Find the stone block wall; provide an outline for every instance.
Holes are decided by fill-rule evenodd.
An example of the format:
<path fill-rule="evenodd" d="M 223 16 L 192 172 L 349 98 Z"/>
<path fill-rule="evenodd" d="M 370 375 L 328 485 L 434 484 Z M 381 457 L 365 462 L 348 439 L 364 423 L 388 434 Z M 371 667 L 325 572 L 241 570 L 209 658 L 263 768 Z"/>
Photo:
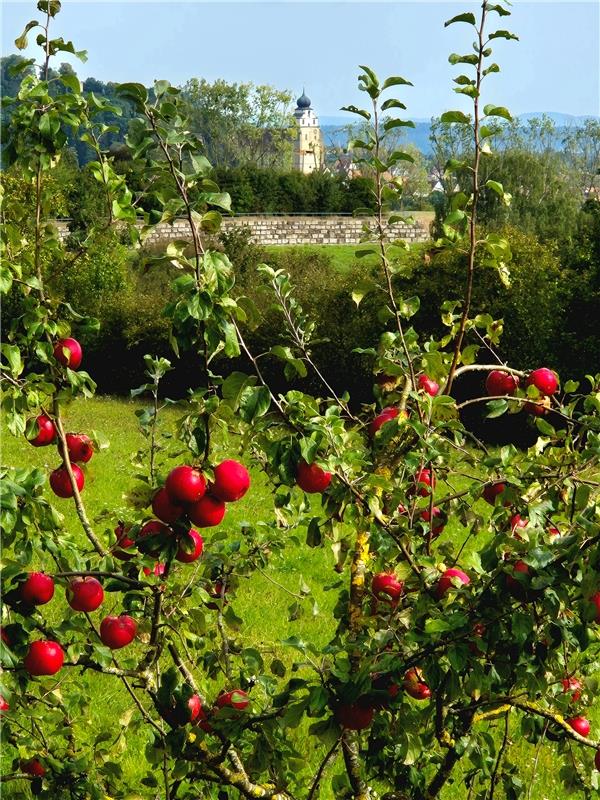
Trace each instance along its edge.
<path fill-rule="evenodd" d="M 254 241 L 262 245 L 302 245 L 357 244 L 360 239 L 363 221 L 358 217 L 331 214 L 322 216 L 300 215 L 241 215 L 233 217 L 224 217 L 222 228 L 227 231 L 240 226 L 248 226 L 252 231 Z M 403 221 L 395 223 L 389 229 L 390 238 L 398 238 L 410 242 L 423 242 L 429 238 L 429 222 L 433 214 L 420 213 L 411 224 Z M 164 223 L 157 225 L 146 239 L 146 243 L 156 243 L 170 240 L 191 238 L 188 221 L 183 218 L 175 220 L 172 224 Z M 58 220 L 59 236 L 64 239 L 68 234 L 68 220 Z"/>

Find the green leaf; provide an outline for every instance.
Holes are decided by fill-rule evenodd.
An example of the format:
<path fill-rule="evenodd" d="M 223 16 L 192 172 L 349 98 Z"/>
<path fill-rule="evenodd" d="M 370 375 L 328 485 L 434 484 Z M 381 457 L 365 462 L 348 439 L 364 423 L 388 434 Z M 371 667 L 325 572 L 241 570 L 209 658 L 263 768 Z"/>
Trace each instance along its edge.
<path fill-rule="evenodd" d="M 393 118 L 394 119 L 389 119 L 384 122 L 384 130 L 387 132 L 398 127 L 408 127 L 415 128 L 415 123 L 410 120 L 404 120 Z"/>
<path fill-rule="evenodd" d="M 125 83 L 116 85 L 116 91 L 118 95 L 133 102 L 139 110 L 147 102 L 148 94 L 146 87 L 139 83 Z"/>
<path fill-rule="evenodd" d="M 76 74 L 72 73 L 68 73 L 60 76 L 61 82 L 68 88 L 72 89 L 73 92 L 80 94 L 82 90 L 82 86 L 80 81 Z"/>
<path fill-rule="evenodd" d="M 253 423 L 256 419 L 266 414 L 269 409 L 271 401 L 270 393 L 268 388 L 264 386 L 255 387 L 249 386 L 242 391 L 239 401 L 239 411 L 240 415 L 245 422 L 249 424 Z"/>
<path fill-rule="evenodd" d="M 420 300 L 418 296 L 413 296 L 407 299 L 401 298 L 398 304 L 398 307 L 400 315 L 407 319 L 411 318 L 413 316 L 418 312 L 420 305 Z"/>
<path fill-rule="evenodd" d="M 22 50 L 26 49 L 28 42 L 27 33 L 35 27 L 39 26 L 39 22 L 36 20 L 30 20 L 25 27 L 21 35 L 15 40 L 14 44 L 18 50 Z"/>
<path fill-rule="evenodd" d="M 350 105 L 341 108 L 340 110 L 345 111 L 357 115 L 359 115 L 368 121 L 371 119 L 371 115 L 369 111 L 359 108 L 354 105 Z"/>
<path fill-rule="evenodd" d="M 389 98 L 382 103 L 381 108 L 382 111 L 385 111 L 391 108 L 398 108 L 404 110 L 406 109 L 406 105 L 399 100 L 394 98 Z"/>
<path fill-rule="evenodd" d="M 386 79 L 382 85 L 381 89 L 382 91 L 392 86 L 398 85 L 402 85 L 413 86 L 411 82 L 399 76 L 393 76 Z"/>
<path fill-rule="evenodd" d="M 448 111 L 443 113 L 440 118 L 441 122 L 446 123 L 471 124 L 471 120 L 469 116 L 463 112 L 455 110 L 456 111 Z"/>
<path fill-rule="evenodd" d="M 357 284 L 352 291 L 352 299 L 356 305 L 358 307 L 366 295 L 378 288 L 377 284 L 372 280 L 367 278 L 362 280 Z"/>
<path fill-rule="evenodd" d="M 512 121 L 512 117 L 509 111 L 505 107 L 497 106 L 490 104 L 484 105 L 484 115 L 489 116 L 497 116 L 505 119 L 508 121 Z"/>
<path fill-rule="evenodd" d="M 506 412 L 508 408 L 508 404 L 507 400 L 503 399 L 499 399 L 495 400 L 492 400 L 485 404 L 488 410 L 485 418 L 495 418 L 501 416 Z"/>
<path fill-rule="evenodd" d="M 8 363 L 11 374 L 16 377 L 20 375 L 24 366 L 21 357 L 20 351 L 18 345 L 3 344 L 1 346 L 1 350 L 2 354 Z"/>
<path fill-rule="evenodd" d="M 498 30 L 488 35 L 488 39 L 491 40 L 502 38 L 508 40 L 514 40 L 518 41 L 520 37 L 506 30 Z"/>
<path fill-rule="evenodd" d="M 475 26 L 476 24 L 476 19 L 474 14 L 470 12 L 466 12 L 458 15 L 452 18 L 444 23 L 444 27 L 447 27 L 453 24 L 457 23 L 462 22 Z"/>
<path fill-rule="evenodd" d="M 450 64 L 455 65 L 461 63 L 465 63 L 471 65 L 476 66 L 478 62 L 478 56 L 474 54 L 470 54 L 462 55 L 454 53 L 449 56 L 448 60 Z"/>

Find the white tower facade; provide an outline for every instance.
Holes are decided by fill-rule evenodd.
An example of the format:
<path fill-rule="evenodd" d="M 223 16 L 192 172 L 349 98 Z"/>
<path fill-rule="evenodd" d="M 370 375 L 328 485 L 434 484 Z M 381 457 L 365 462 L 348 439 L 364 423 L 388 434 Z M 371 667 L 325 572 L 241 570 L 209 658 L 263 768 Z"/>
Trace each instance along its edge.
<path fill-rule="evenodd" d="M 306 174 L 319 170 L 323 167 L 324 155 L 323 141 L 318 119 L 314 111 L 311 107 L 311 102 L 304 91 L 297 101 L 297 106 L 294 113 L 298 126 L 298 130 L 294 152 L 294 168 Z"/>

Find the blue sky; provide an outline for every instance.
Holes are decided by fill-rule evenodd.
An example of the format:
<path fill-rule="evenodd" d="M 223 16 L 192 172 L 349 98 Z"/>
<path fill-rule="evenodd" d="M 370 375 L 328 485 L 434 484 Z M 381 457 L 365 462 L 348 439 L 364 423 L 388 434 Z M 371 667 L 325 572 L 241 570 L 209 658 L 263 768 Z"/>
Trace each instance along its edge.
<path fill-rule="evenodd" d="M 368 64 L 381 75 L 401 74 L 415 84 L 403 92 L 411 118 L 428 118 L 450 108 L 466 107 L 464 100 L 452 92 L 452 76 L 458 73 L 447 61 L 449 52 L 467 52 L 472 37 L 466 24 L 443 28 L 444 21 L 462 10 L 477 10 L 479 2 L 352 2 L 227 2 L 95 2 L 63 0 L 63 9 L 55 21 L 54 34 L 72 40 L 78 49 L 88 49 L 89 61 L 76 67 L 80 77 L 93 76 L 102 80 L 150 82 L 163 77 L 178 85 L 190 77 L 268 83 L 300 93 L 304 84 L 320 116 L 340 116 L 339 106 L 363 101 L 365 96 L 356 90 L 357 64 Z M 520 37 L 520 42 L 497 41 L 493 52 L 503 71 L 489 79 L 484 101 L 508 106 L 513 113 L 554 111 L 577 115 L 600 114 L 600 4 L 595 0 L 584 2 L 531 2 L 515 0 L 512 17 L 503 19 L 497 27 L 508 27 Z M 36 17 L 35 1 L 4 2 L 2 6 L 2 55 L 14 52 L 13 42 L 27 21 Z"/>

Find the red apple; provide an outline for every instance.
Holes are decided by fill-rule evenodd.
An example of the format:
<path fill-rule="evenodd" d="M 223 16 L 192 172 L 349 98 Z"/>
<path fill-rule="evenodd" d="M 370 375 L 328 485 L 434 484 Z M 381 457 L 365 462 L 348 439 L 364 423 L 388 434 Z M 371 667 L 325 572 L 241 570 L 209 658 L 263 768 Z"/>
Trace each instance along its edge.
<path fill-rule="evenodd" d="M 216 706 L 220 708 L 226 707 L 230 707 L 237 710 L 245 710 L 251 701 L 247 693 L 240 689 L 235 689 L 229 692 L 222 693 L 217 697 Z"/>
<path fill-rule="evenodd" d="M 416 490 L 417 494 L 423 497 L 430 495 L 436 484 L 435 476 L 430 469 L 425 468 L 416 473 L 414 477 L 414 489 L 410 490 L 412 494 Z"/>
<path fill-rule="evenodd" d="M 418 380 L 418 388 L 433 397 L 437 395 L 439 391 L 439 384 L 435 381 L 423 373 Z"/>
<path fill-rule="evenodd" d="M 104 593 L 102 585 L 95 577 L 91 576 L 82 577 L 80 576 L 71 579 L 67 589 L 67 599 L 68 603 L 73 610 L 85 612 L 91 612 L 95 610 L 102 604 L 104 597 Z"/>
<path fill-rule="evenodd" d="M 511 532 L 517 539 L 522 540 L 522 538 L 518 532 L 519 529 L 523 529 L 527 527 L 529 523 L 529 519 L 523 518 L 517 513 L 512 516 L 510 522 Z"/>
<path fill-rule="evenodd" d="M 164 575 L 166 567 L 165 563 L 161 562 L 156 562 L 153 568 L 143 567 L 143 573 L 147 576 L 153 575 L 159 577 Z"/>
<path fill-rule="evenodd" d="M 100 625 L 100 638 L 103 643 L 111 649 L 119 649 L 131 643 L 135 638 L 137 631 L 137 625 L 134 619 L 128 615 L 123 614 L 119 616 L 109 615 L 103 619 Z"/>
<path fill-rule="evenodd" d="M 492 370 L 488 375 L 485 382 L 486 391 L 489 396 L 508 395 L 513 395 L 519 385 L 519 379 L 511 374 L 501 370 Z"/>
<path fill-rule="evenodd" d="M 398 417 L 400 412 L 398 408 L 394 407 L 386 407 L 379 414 L 375 416 L 369 425 L 369 434 L 372 438 L 379 431 L 384 424 Z"/>
<path fill-rule="evenodd" d="M 542 395 L 552 396 L 558 389 L 558 380 L 556 374 L 551 370 L 547 368 L 540 368 L 531 372 L 526 379 L 526 386 L 534 385 Z"/>
<path fill-rule="evenodd" d="M 201 556 L 203 549 L 203 538 L 196 530 L 191 529 L 181 537 L 179 544 L 179 548 L 175 557 L 179 561 L 185 563 L 190 563 L 196 560 Z"/>
<path fill-rule="evenodd" d="M 66 440 L 70 462 L 81 462 L 85 463 L 89 462 L 93 455 L 93 447 L 91 439 L 85 434 L 66 433 Z"/>
<path fill-rule="evenodd" d="M 27 440 L 35 447 L 45 446 L 51 444 L 55 441 L 57 435 L 57 431 L 53 421 L 46 414 L 41 414 L 36 418 L 37 428 L 37 433 L 34 438 Z"/>
<path fill-rule="evenodd" d="M 386 573 L 378 573 L 373 576 L 371 588 L 374 596 L 379 600 L 396 605 L 404 590 L 404 584 L 394 574 Z"/>
<path fill-rule="evenodd" d="M 411 668 L 405 674 L 402 686 L 407 693 L 416 700 L 425 700 L 431 698 L 431 691 L 427 684 L 423 680 L 420 671 L 416 668 Z"/>
<path fill-rule="evenodd" d="M 0 626 L 0 638 L 4 643 L 6 645 L 10 648 L 11 644 L 10 638 L 6 630 L 3 626 Z"/>
<path fill-rule="evenodd" d="M 545 396 L 536 401 L 530 400 L 523 404 L 523 408 L 526 412 L 536 416 L 543 416 L 547 414 L 551 406 L 550 397 Z"/>
<path fill-rule="evenodd" d="M 183 505 L 179 505 L 172 502 L 171 498 L 167 490 L 163 486 L 154 496 L 152 502 L 152 510 L 155 516 L 164 523 L 173 523 L 181 517 L 184 513 L 184 509 Z"/>
<path fill-rule="evenodd" d="M 60 340 L 54 345 L 54 356 L 61 365 L 68 367 L 74 370 L 78 369 L 82 361 L 82 349 L 80 343 L 73 338 L 68 337 Z"/>
<path fill-rule="evenodd" d="M 519 591 L 523 589 L 523 585 L 515 578 L 512 575 L 506 574 L 506 583 L 508 588 L 513 591 Z M 529 566 L 521 560 L 515 562 L 513 569 L 513 574 L 518 573 L 529 576 L 530 572 Z"/>
<path fill-rule="evenodd" d="M 229 588 L 226 584 L 224 588 L 222 581 L 217 580 L 209 593 L 211 597 L 218 601 L 222 601 L 224 606 L 229 603 L 226 596 Z M 205 605 L 212 610 L 216 610 L 220 607 L 216 603 L 210 602 Z"/>
<path fill-rule="evenodd" d="M 26 580 L 20 585 L 19 594 L 22 600 L 31 605 L 42 605 L 47 603 L 53 598 L 55 587 L 52 577 L 42 572 L 34 572 L 29 574 Z"/>
<path fill-rule="evenodd" d="M 10 705 L 2 695 L 0 695 L 0 712 L 4 712 L 9 710 L 10 709 Z"/>
<path fill-rule="evenodd" d="M 581 697 L 583 687 L 581 683 L 577 678 L 573 677 L 563 679 L 561 682 L 563 687 L 563 693 L 571 692 L 571 702 L 578 702 Z"/>
<path fill-rule="evenodd" d="M 169 474 L 165 483 L 165 487 L 173 503 L 176 504 L 195 503 L 205 494 L 206 488 L 206 480 L 199 470 L 191 466 L 184 465 L 174 468 Z"/>
<path fill-rule="evenodd" d="M 57 673 L 62 667 L 64 662 L 64 654 L 62 648 L 57 642 L 46 640 L 37 640 L 31 643 L 27 654 L 24 659 L 23 664 L 26 671 L 32 676 L 53 675 Z"/>
<path fill-rule="evenodd" d="M 70 479 L 66 467 L 63 465 L 53 471 L 50 475 L 50 486 L 55 495 L 61 498 L 71 498 L 74 494 Z M 85 481 L 84 475 L 82 471 L 76 464 L 72 464 L 71 467 L 79 493 L 83 490 Z"/>
<path fill-rule="evenodd" d="M 335 719 L 341 727 L 350 730 L 360 731 L 370 726 L 373 720 L 374 712 L 373 708 L 359 703 L 347 704 L 342 703 L 338 706 L 335 712 Z"/>
<path fill-rule="evenodd" d="M 156 556 L 160 551 L 152 545 L 158 545 L 157 540 L 158 536 L 172 536 L 173 532 L 171 528 L 164 523 L 157 520 L 150 520 L 144 524 L 140 530 L 136 543 L 139 549 L 151 556 Z"/>
<path fill-rule="evenodd" d="M 224 502 L 233 502 L 242 498 L 248 490 L 250 485 L 250 477 L 246 468 L 240 463 L 234 460 L 230 459 L 222 462 L 214 469 L 214 480 L 210 490 L 212 495 Z"/>
<path fill-rule="evenodd" d="M 194 503 L 187 506 L 187 515 L 192 523 L 201 527 L 212 527 L 220 524 L 225 515 L 226 508 L 224 502 L 210 495 L 204 495 L 201 499 Z"/>
<path fill-rule="evenodd" d="M 189 698 L 187 705 L 190 711 L 190 721 L 192 722 L 197 719 L 201 712 L 202 708 L 202 703 L 199 695 L 195 694 Z"/>
<path fill-rule="evenodd" d="M 438 581 L 436 587 L 436 591 L 438 598 L 442 598 L 450 588 L 454 588 L 456 583 L 463 585 L 467 585 L 471 582 L 469 576 L 461 570 L 457 568 L 448 568 L 442 575 Z"/>
<path fill-rule="evenodd" d="M 506 488 L 506 484 L 502 482 L 488 483 L 484 487 L 482 495 L 483 499 L 491 505 L 495 505 L 496 498 L 504 492 Z M 504 502 L 503 504 L 506 508 L 511 504 L 508 502 Z"/>
<path fill-rule="evenodd" d="M 429 509 L 425 509 L 420 513 L 420 517 L 424 522 L 429 523 L 433 519 L 431 530 L 434 537 L 439 536 L 444 529 L 447 522 L 447 516 L 439 507 L 433 506 L 431 510 L 431 515 Z"/>
<path fill-rule="evenodd" d="M 596 614 L 595 615 L 595 622 L 600 622 L 600 590 L 592 595 L 588 600 L 594 605 Z"/>
<path fill-rule="evenodd" d="M 582 737 L 586 737 L 589 735 L 591 728 L 590 722 L 586 718 L 582 716 L 576 716 L 565 720 L 568 725 L 576 732 Z"/>
<path fill-rule="evenodd" d="M 299 460 L 297 467 L 297 473 L 296 477 L 297 485 L 304 491 L 308 493 L 323 493 L 328 487 L 332 478 L 332 474 L 324 470 L 315 463 L 309 464 L 303 460 Z"/>
<path fill-rule="evenodd" d="M 128 548 L 134 546 L 134 540 L 127 536 L 128 531 L 131 530 L 129 526 L 126 527 L 123 522 L 119 522 L 118 526 L 114 530 L 117 540 L 113 550 L 112 555 L 120 560 L 126 561 L 135 558 L 135 554 L 121 549 L 119 548 Z"/>
<path fill-rule="evenodd" d="M 24 759 L 20 761 L 20 766 L 21 772 L 37 777 L 43 777 L 46 773 L 46 769 L 37 758 L 32 758 L 28 760 Z"/>
<path fill-rule="evenodd" d="M 550 526 L 547 528 L 547 532 L 550 537 L 553 538 L 558 536 L 559 537 L 562 535 L 559 529 L 555 526 Z"/>

